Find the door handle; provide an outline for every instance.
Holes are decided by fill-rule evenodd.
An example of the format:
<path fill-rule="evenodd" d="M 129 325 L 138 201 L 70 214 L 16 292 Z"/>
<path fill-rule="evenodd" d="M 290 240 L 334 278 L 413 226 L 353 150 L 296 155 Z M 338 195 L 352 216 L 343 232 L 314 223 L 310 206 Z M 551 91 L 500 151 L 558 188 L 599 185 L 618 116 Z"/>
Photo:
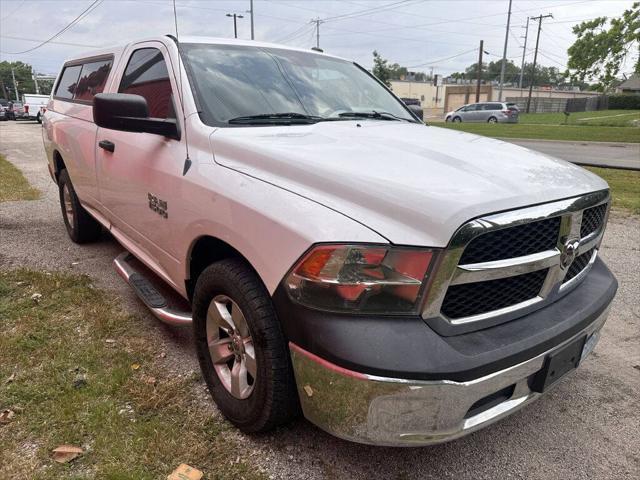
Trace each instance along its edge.
<path fill-rule="evenodd" d="M 99 143 L 99 147 L 110 152 L 114 152 L 115 148 L 115 144 L 112 142 L 108 140 L 101 140 Z"/>

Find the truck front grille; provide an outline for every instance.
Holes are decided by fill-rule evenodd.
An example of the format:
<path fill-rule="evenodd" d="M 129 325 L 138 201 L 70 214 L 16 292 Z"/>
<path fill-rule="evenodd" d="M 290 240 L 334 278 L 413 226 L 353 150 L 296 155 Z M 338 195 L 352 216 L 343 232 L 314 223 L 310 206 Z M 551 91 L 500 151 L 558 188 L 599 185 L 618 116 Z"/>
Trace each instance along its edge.
<path fill-rule="evenodd" d="M 588 265 L 593 255 L 595 248 L 594 248 L 576 257 L 572 264 L 570 266 L 563 280 L 563 283 L 566 283 L 575 277 L 585 269 Z"/>
<path fill-rule="evenodd" d="M 530 300 L 536 297 L 541 289 L 547 274 L 547 269 L 516 276 L 489 281 L 463 284 L 451 286 L 446 293 L 442 308 L 442 313 L 451 319 L 463 318 L 497 310 Z"/>
<path fill-rule="evenodd" d="M 469 264 L 493 261 L 505 258 L 505 253 L 513 257 L 524 256 L 555 248 L 557 243 L 560 224 L 560 217 L 554 217 L 543 220 L 494 231 L 476 237 L 466 248 L 460 260 L 460 264 Z"/>
<path fill-rule="evenodd" d="M 424 319 L 436 326 L 447 324 L 446 331 L 451 335 L 451 327 L 468 332 L 472 325 L 482 328 L 507 321 L 557 300 L 580 282 L 595 260 L 605 227 L 610 197 L 608 191 L 601 191 L 575 198 L 482 217 L 464 224 L 454 235 L 440 262 L 440 267 L 431 280 L 422 314 Z M 576 244 L 577 252 L 572 262 L 567 265 L 567 258 L 571 259 Z"/>
<path fill-rule="evenodd" d="M 596 231 L 601 227 L 604 221 L 608 205 L 604 204 L 584 210 L 580 230 L 580 234 L 581 238 L 584 238 Z"/>

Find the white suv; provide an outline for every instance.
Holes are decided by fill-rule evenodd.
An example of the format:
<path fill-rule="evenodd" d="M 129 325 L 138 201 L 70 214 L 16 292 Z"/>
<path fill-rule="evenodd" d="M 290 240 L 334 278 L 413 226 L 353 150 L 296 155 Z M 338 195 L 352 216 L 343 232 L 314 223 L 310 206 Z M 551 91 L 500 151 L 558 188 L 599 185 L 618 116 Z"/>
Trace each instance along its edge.
<path fill-rule="evenodd" d="M 391 445 L 421 445 L 449 440 L 491 423 L 533 400 L 579 363 L 593 348 L 618 285 L 598 255 L 611 199 L 606 182 L 576 166 L 504 142 L 422 124 L 385 86 L 358 64 L 325 54 L 269 44 L 205 38 L 176 39 L 166 36 L 92 53 L 65 63 L 44 116 L 44 138 L 51 175 L 59 187 L 63 218 L 71 240 L 80 243 L 98 239 L 104 227 L 127 249 L 115 261 L 116 268 L 158 318 L 174 325 L 192 324 L 201 368 L 212 395 L 223 414 L 245 432 L 265 431 L 292 418 L 301 410 L 310 421 L 338 436 L 360 442 Z"/>

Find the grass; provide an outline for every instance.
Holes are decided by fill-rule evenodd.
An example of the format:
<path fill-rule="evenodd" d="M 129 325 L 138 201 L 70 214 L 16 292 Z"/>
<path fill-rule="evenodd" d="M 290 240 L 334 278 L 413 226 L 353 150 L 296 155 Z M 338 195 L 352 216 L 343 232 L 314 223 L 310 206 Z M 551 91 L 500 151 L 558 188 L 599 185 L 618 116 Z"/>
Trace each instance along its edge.
<path fill-rule="evenodd" d="M 491 137 L 557 140 L 583 141 L 619 142 L 640 143 L 640 127 L 620 127 L 585 125 L 553 125 L 524 123 L 510 124 L 466 123 L 434 123 L 433 126 L 458 130 Z"/>
<path fill-rule="evenodd" d="M 0 155 L 0 202 L 23 200 L 34 200 L 40 198 L 40 192 L 36 189 L 31 187 L 20 171 L 13 165 L 2 155 Z"/>
<path fill-rule="evenodd" d="M 625 127 L 638 126 L 637 122 L 640 121 L 640 110 L 601 110 L 603 111 L 580 112 L 571 113 L 567 118 L 562 112 L 556 113 L 521 113 L 519 120 L 520 124 L 536 124 L 559 125 L 564 125 L 566 120 L 567 125 L 579 125 Z"/>
<path fill-rule="evenodd" d="M 160 347 L 154 344 L 139 319 L 124 312 L 110 295 L 93 287 L 86 276 L 15 270 L 0 272 L 0 411 L 7 408 L 17 412 L 7 424 L 0 424 L 0 463 L 4 479 L 81 479 L 140 480 L 164 478 L 183 462 L 204 471 L 207 479 L 264 478 L 243 457 L 243 450 L 227 435 L 232 427 L 199 403 L 195 391 L 203 388 L 196 378 L 186 378 L 167 373 L 160 363 Z M 67 465 L 51 461 L 51 451 L 62 443 L 83 447 L 84 454 Z"/>
<path fill-rule="evenodd" d="M 640 171 L 632 171 L 592 167 L 588 167 L 589 170 L 606 180 L 609 184 L 613 200 L 613 208 L 623 209 L 637 215 L 640 215 Z"/>
<path fill-rule="evenodd" d="M 517 124 L 457 123 L 450 123 L 436 124 L 439 126 L 492 137 L 538 139 L 580 141 L 598 141 L 640 143 L 640 110 L 605 110 L 601 111 L 571 113 L 567 119 L 563 113 L 521 113 Z"/>

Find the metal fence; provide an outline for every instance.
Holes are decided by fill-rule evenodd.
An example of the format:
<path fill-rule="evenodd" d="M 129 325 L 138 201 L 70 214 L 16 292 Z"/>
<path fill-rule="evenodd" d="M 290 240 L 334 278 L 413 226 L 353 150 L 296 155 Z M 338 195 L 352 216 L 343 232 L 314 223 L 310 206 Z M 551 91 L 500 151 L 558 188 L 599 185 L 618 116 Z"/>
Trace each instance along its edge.
<path fill-rule="evenodd" d="M 579 98 L 559 98 L 537 97 L 532 97 L 530 105 L 530 113 L 571 112 L 580 112 L 587 111 L 604 110 L 608 108 L 608 97 L 604 95 Z M 527 97 L 507 97 L 505 101 L 516 103 L 522 112 L 526 112 Z"/>

